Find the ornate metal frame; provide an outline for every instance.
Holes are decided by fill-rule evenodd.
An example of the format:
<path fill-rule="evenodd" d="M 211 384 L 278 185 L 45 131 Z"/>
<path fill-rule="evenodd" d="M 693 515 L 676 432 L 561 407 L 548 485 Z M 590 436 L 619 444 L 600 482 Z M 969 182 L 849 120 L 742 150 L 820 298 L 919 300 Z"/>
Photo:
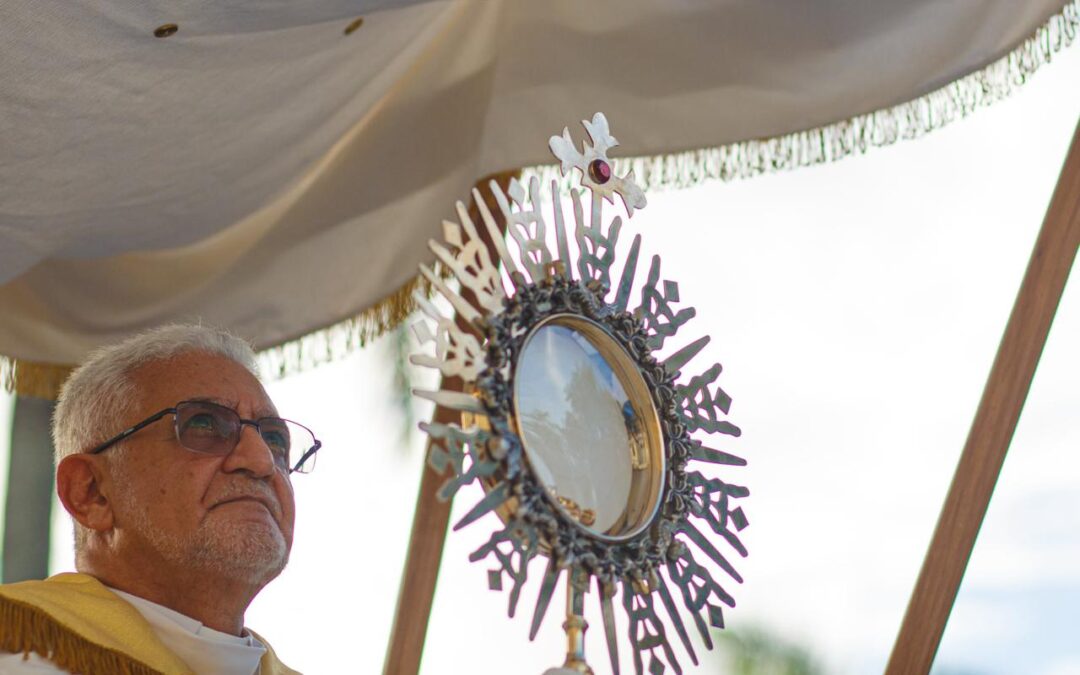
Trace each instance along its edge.
<path fill-rule="evenodd" d="M 569 570 L 570 616 L 566 628 L 578 653 L 568 655 L 567 666 L 590 673 L 581 655 L 584 623 L 580 618 L 583 594 L 595 577 L 613 671 L 619 670 L 613 599 L 621 585 L 636 672 L 641 675 L 646 651 L 649 655 L 649 672 L 658 675 L 668 666 L 682 673 L 654 601 L 658 597 L 685 650 L 696 665 L 697 658 L 668 583 L 675 585 L 707 648 L 712 648 L 709 626 L 724 627 L 721 606 L 735 607 L 734 599 L 693 556 L 689 542 L 738 583 L 743 580 L 728 559 L 690 519 L 702 521 L 741 557 L 748 554 L 738 535 L 748 524 L 745 513 L 732 502 L 748 495 L 748 489 L 687 469 L 691 460 L 725 466 L 744 466 L 746 461 L 723 450 L 704 447 L 692 432 L 738 436 L 741 430 L 726 419 L 732 400 L 716 383 L 722 368 L 717 363 L 701 374 L 682 379 L 682 371 L 710 340 L 705 335 L 660 361 L 654 353 L 696 314 L 693 308 L 674 309 L 679 297 L 677 283 L 660 279 L 660 257 L 653 257 L 637 308 L 628 310 L 641 242 L 636 234 L 611 300 L 611 272 L 622 221 L 618 214 L 604 227 L 601 207 L 619 194 L 629 217 L 647 202 L 631 173 L 621 178 L 613 175 L 606 152 L 617 144 L 601 112 L 583 124 L 593 142 L 576 151 L 567 128 L 548 142 L 564 173 L 577 168 L 581 186 L 591 192 L 591 218 L 586 225 L 579 191 L 571 191 L 578 254 L 575 279 L 557 182 L 551 183 L 556 257 L 550 252 L 538 178 L 531 178 L 528 191 L 515 179 L 505 194 L 493 180 L 490 188 L 520 253 L 516 261 L 480 194 L 474 190 L 474 201 L 512 287 L 510 294 L 463 203 L 456 204 L 460 223 L 443 222 L 444 238 L 450 249 L 432 240 L 431 249 L 471 295 L 455 292 L 425 265 L 420 269 L 458 314 L 476 328 L 476 334 L 464 330 L 420 295 L 416 299 L 435 327 L 422 320 L 413 326 L 421 343 L 434 342 L 436 355 L 416 354 L 411 361 L 466 380 L 470 392 L 415 391 L 420 396 L 462 412 L 464 425 L 430 423 L 420 425 L 434 440 L 428 462 L 438 472 L 451 471 L 439 494 L 445 500 L 474 480 L 485 488 L 485 495 L 453 528 L 459 530 L 489 513 L 498 513 L 504 524 L 469 559 L 475 562 L 493 557 L 496 567 L 488 572 L 490 589 L 501 590 L 509 579 L 509 615 L 513 616 L 533 558 L 542 554 L 549 557 L 532 620 L 530 639 L 536 636 L 562 570 Z M 529 465 L 514 416 L 513 376 L 526 339 L 539 324 L 561 315 L 579 317 L 600 327 L 630 358 L 647 385 L 663 437 L 664 479 L 659 501 L 647 525 L 626 537 L 603 537 L 584 528 L 549 496 Z"/>

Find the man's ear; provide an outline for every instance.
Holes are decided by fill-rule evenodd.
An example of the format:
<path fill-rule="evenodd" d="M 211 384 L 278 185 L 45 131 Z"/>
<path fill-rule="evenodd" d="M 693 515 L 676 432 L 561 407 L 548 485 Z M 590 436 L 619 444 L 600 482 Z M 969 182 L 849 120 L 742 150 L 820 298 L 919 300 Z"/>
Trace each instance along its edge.
<path fill-rule="evenodd" d="M 110 502 L 101 489 L 103 475 L 100 463 L 94 455 L 78 453 L 63 458 L 57 468 L 56 480 L 58 497 L 65 508 L 75 521 L 87 528 L 97 531 L 105 531 L 112 528 L 114 516 Z"/>

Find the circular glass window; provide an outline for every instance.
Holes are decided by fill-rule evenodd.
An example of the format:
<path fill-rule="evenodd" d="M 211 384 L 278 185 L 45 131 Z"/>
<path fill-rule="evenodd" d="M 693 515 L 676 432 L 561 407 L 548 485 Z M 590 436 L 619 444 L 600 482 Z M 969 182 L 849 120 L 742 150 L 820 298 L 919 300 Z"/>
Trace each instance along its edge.
<path fill-rule="evenodd" d="M 553 502 L 568 516 L 592 535 L 620 540 L 637 534 L 653 520 L 662 490 L 664 477 L 663 440 L 651 394 L 633 359 L 599 324 L 575 315 L 555 315 L 536 326 L 527 338 L 515 370 L 514 389 L 516 421 L 528 461 Z"/>

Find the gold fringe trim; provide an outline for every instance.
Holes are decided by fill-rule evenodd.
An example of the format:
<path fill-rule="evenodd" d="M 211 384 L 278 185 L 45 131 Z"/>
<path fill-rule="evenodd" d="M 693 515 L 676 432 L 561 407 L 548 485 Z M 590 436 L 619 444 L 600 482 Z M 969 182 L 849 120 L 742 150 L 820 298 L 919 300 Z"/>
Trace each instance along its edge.
<path fill-rule="evenodd" d="M 258 354 L 261 373 L 269 378 L 281 378 L 337 360 L 366 346 L 369 342 L 398 327 L 417 309 L 414 293 L 419 292 L 426 297 L 432 297 L 431 282 L 418 274 L 397 290 L 358 315 L 277 346 L 263 350 Z M 432 268 L 442 279 L 449 278 L 451 272 L 439 263 Z"/>
<path fill-rule="evenodd" d="M 433 292 L 430 281 L 418 274 L 399 289 L 356 316 L 260 352 L 259 357 L 261 371 L 266 377 L 280 378 L 337 360 L 363 347 L 369 342 L 402 325 L 417 309 L 414 293 L 419 292 L 430 299 Z M 476 182 L 489 209 L 498 214 L 498 204 L 487 186 L 494 179 L 505 191 L 511 179 L 521 176 L 522 171 L 516 169 L 487 175 Z M 441 279 L 450 279 L 453 272 L 436 259 L 430 267 Z M 480 219 L 475 204 L 470 204 L 469 210 L 474 221 Z"/>
<path fill-rule="evenodd" d="M 32 397 L 54 400 L 58 397 L 61 387 L 75 366 L 26 361 L 0 356 L 0 378 L 6 391 L 13 392 L 19 396 Z"/>
<path fill-rule="evenodd" d="M 261 372 L 267 377 L 280 378 L 337 360 L 362 348 L 371 341 L 398 327 L 417 310 L 414 293 L 419 292 L 430 299 L 433 291 L 431 284 L 425 277 L 418 274 L 397 290 L 355 316 L 276 346 L 263 349 L 258 355 Z M 55 400 L 59 395 L 60 389 L 75 366 L 24 361 L 0 355 L 0 380 L 6 390 L 21 395 Z M 498 207 L 493 196 L 487 188 L 489 181 L 494 180 L 505 190 L 511 178 L 520 176 L 522 171 L 515 169 L 485 176 L 476 183 L 487 203 L 488 208 L 496 212 Z M 449 279 L 453 273 L 436 259 L 430 266 L 441 279 Z M 470 212 L 475 221 L 480 218 L 475 206 L 470 204 Z"/>
<path fill-rule="evenodd" d="M 413 294 L 418 291 L 428 297 L 432 295 L 431 283 L 425 278 L 418 275 L 391 294 L 358 315 L 277 346 L 263 350 L 258 355 L 261 372 L 268 377 L 277 379 L 337 360 L 363 347 L 368 343 L 402 324 L 417 308 Z M 63 384 L 76 366 L 26 361 L 0 356 L 0 379 L 5 390 L 20 396 L 56 400 Z M 451 277 L 450 271 L 439 263 L 432 268 L 443 279 Z"/>
<path fill-rule="evenodd" d="M 676 189 L 694 186 L 710 180 L 729 181 L 820 164 L 867 152 L 871 148 L 890 146 L 898 141 L 917 138 L 1009 96 L 1042 66 L 1050 62 L 1056 54 L 1073 42 L 1080 24 L 1080 0 L 1070 0 L 1061 11 L 1036 30 L 1034 34 L 1004 57 L 937 90 L 908 102 L 824 126 L 771 138 L 750 140 L 722 146 L 662 155 L 615 159 L 613 169 L 622 176 L 632 169 L 636 180 L 645 190 Z M 537 175 L 545 185 L 553 179 L 568 187 L 574 180 L 572 176 L 563 177 L 555 164 L 525 168 L 523 173 L 528 176 Z"/>
<path fill-rule="evenodd" d="M 75 634 L 37 607 L 0 596 L 0 651 L 28 655 L 32 652 L 51 661 L 60 668 L 83 675 L 162 675 L 160 671 L 154 669 L 124 654 L 91 642 Z"/>

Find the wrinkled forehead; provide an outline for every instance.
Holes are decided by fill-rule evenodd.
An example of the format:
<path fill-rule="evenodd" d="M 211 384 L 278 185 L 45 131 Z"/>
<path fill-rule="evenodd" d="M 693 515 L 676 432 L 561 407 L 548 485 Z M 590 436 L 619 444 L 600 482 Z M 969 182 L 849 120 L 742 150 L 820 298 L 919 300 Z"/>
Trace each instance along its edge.
<path fill-rule="evenodd" d="M 246 367 L 226 357 L 206 352 L 184 352 L 165 359 L 152 361 L 141 366 L 129 375 L 141 411 L 150 414 L 185 400 L 205 400 L 234 409 L 244 417 L 254 418 L 278 415 L 277 410 L 261 383 Z"/>

